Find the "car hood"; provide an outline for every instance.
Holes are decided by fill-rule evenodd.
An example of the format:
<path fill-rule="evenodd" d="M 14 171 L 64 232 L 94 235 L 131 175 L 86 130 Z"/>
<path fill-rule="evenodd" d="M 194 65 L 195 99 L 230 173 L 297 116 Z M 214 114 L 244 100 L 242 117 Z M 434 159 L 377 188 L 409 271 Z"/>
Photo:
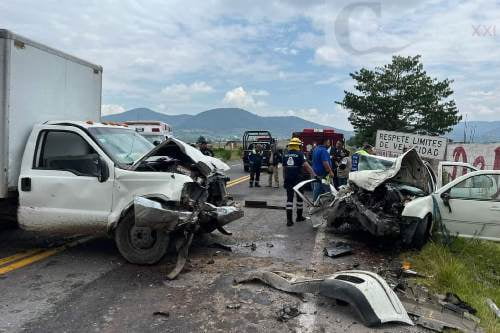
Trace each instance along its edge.
<path fill-rule="evenodd" d="M 432 192 L 430 185 L 432 182 L 428 171 L 423 161 L 414 148 L 395 159 L 394 164 L 389 168 L 385 170 L 366 170 L 351 172 L 349 175 L 349 181 L 362 188 L 368 191 L 373 191 L 382 184 L 388 181 L 392 181 L 413 186 L 422 190 L 428 193 Z"/>
<path fill-rule="evenodd" d="M 165 147 L 169 144 L 173 143 L 178 146 L 180 150 L 190 158 L 201 170 L 203 174 L 208 175 L 215 172 L 220 171 L 226 171 L 230 169 L 228 165 L 220 160 L 214 157 L 204 155 L 201 151 L 182 141 L 178 139 L 174 138 L 169 138 L 154 148 L 137 161 L 134 164 L 134 168 L 140 164 L 143 161 L 154 155 L 164 147 Z"/>

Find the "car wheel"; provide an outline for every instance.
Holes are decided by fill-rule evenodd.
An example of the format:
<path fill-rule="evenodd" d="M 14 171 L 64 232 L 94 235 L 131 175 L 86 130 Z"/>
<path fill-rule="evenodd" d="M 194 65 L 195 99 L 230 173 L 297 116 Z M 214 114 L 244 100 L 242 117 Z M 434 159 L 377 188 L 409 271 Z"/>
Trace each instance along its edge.
<path fill-rule="evenodd" d="M 415 249 L 420 249 L 426 244 L 430 237 L 430 228 L 432 220 L 431 216 L 427 216 L 427 217 L 419 222 L 415 231 L 412 242 L 412 247 L 417 248 Z"/>
<path fill-rule="evenodd" d="M 147 265 L 156 264 L 166 254 L 169 244 L 170 236 L 166 233 L 162 231 L 157 231 L 147 227 L 139 227 L 135 226 L 134 209 L 130 209 L 121 219 L 115 231 L 115 242 L 120 253 L 127 261 L 134 264 Z"/>

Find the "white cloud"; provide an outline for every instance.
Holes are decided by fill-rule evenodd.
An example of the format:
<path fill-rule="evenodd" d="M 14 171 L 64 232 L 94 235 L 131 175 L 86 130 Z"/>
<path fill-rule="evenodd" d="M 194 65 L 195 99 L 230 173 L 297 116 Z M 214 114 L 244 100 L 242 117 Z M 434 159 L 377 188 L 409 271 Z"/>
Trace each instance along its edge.
<path fill-rule="evenodd" d="M 201 81 L 197 81 L 188 85 L 182 83 L 180 84 L 174 84 L 164 87 L 161 91 L 162 96 L 168 101 L 189 101 L 193 96 L 203 94 L 211 93 L 216 90 L 205 82 Z"/>
<path fill-rule="evenodd" d="M 101 106 L 101 115 L 104 116 L 121 113 L 125 111 L 125 109 L 123 106 L 119 105 L 107 104 L 105 104 Z"/>
<path fill-rule="evenodd" d="M 313 108 L 293 109 L 289 109 L 282 113 L 283 115 L 292 116 L 296 116 L 322 125 L 334 127 L 340 129 L 348 130 L 352 130 L 352 125 L 348 122 L 347 118 L 348 112 L 338 105 L 336 105 L 335 109 L 327 111 L 312 107 Z"/>
<path fill-rule="evenodd" d="M 281 54 L 286 55 L 296 55 L 298 54 L 298 50 L 294 48 L 284 47 L 278 47 L 274 48 L 274 51 Z"/>
<path fill-rule="evenodd" d="M 223 102 L 225 104 L 232 105 L 241 108 L 257 108 L 265 106 L 267 104 L 263 101 L 259 101 L 254 98 L 256 96 L 267 96 L 270 94 L 264 90 L 260 90 L 248 92 L 241 86 L 228 91 L 227 91 L 224 97 Z"/>

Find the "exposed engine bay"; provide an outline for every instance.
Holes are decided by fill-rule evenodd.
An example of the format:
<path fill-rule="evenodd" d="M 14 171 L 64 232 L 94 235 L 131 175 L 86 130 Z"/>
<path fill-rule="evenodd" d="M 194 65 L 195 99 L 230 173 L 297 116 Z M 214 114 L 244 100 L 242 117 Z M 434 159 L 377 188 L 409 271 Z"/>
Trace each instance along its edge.
<path fill-rule="evenodd" d="M 432 171 L 419 156 L 413 148 L 396 159 L 374 156 L 361 156 L 360 161 L 361 171 L 350 172 L 348 185 L 340 187 L 338 191 L 329 196 L 329 200 L 318 200 L 316 206 L 320 205 L 323 207 L 315 207 L 310 211 L 321 211 L 329 226 L 335 228 L 347 225 L 365 230 L 376 236 L 393 237 L 400 237 L 404 243 L 411 244 L 418 229 L 416 225 L 421 222 L 417 220 L 404 218 L 403 214 L 406 204 L 417 198 L 424 197 L 434 192 L 435 177 Z"/>
<path fill-rule="evenodd" d="M 201 192 L 206 191 L 206 197 L 200 199 L 200 192 L 195 196 L 198 200 L 202 199 L 207 202 L 217 206 L 228 204 L 229 197 L 226 190 L 226 184 L 229 178 L 222 173 L 228 169 L 226 164 L 215 158 L 204 155 L 196 149 L 178 140 L 170 139 L 157 147 L 150 153 L 133 166 L 134 170 L 140 171 L 166 172 L 183 174 L 192 178 L 194 182 L 201 186 L 197 189 Z"/>

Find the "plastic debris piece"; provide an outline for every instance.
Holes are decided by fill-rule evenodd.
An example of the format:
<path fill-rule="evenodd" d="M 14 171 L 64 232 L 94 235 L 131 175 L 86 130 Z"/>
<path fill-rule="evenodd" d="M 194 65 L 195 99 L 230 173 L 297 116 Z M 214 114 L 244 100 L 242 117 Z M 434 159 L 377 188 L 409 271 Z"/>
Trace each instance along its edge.
<path fill-rule="evenodd" d="M 350 244 L 345 242 L 332 242 L 329 246 L 324 248 L 324 252 L 326 256 L 334 258 L 349 254 L 352 254 L 352 248 Z"/>

